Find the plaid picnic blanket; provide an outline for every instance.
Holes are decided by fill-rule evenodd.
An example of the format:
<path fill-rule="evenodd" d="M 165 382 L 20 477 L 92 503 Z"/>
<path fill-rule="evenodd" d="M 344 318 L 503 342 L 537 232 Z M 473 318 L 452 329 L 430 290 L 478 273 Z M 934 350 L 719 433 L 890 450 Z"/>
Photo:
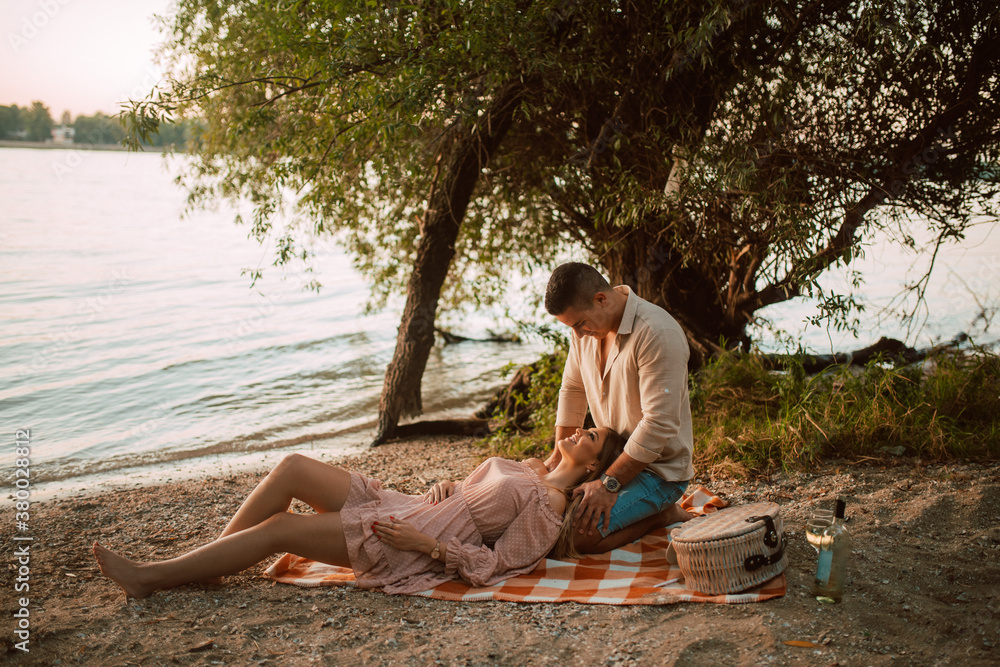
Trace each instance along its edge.
<path fill-rule="evenodd" d="M 727 604 L 757 602 L 785 595 L 786 581 L 783 574 L 739 594 L 710 595 L 686 588 L 679 566 L 667 562 L 666 553 L 671 526 L 648 534 L 637 542 L 608 553 L 564 560 L 545 559 L 529 574 L 518 576 L 491 587 L 474 587 L 462 581 L 451 581 L 415 595 L 444 600 L 461 601 L 502 600 L 516 602 L 571 602 L 617 605 L 661 605 L 685 601 L 723 603 Z M 354 575 L 350 569 L 320 563 L 286 553 L 269 567 L 264 575 L 279 582 L 308 587 L 339 585 L 355 585 Z M 717 511 L 728 504 L 701 486 L 689 490 L 681 500 L 682 507 L 696 515 Z"/>

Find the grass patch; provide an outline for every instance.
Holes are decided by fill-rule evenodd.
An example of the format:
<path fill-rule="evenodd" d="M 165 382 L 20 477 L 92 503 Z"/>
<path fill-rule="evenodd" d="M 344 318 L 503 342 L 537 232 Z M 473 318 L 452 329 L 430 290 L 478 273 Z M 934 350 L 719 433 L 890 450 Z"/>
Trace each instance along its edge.
<path fill-rule="evenodd" d="M 490 455 L 516 459 L 532 457 L 545 457 L 552 449 L 554 442 L 556 411 L 563 370 L 568 350 L 566 345 L 558 344 L 553 352 L 543 357 L 529 367 L 517 371 L 529 373 L 530 382 L 526 394 L 511 393 L 507 405 L 498 405 L 491 419 L 492 434 L 483 441 Z M 504 372 L 505 377 L 516 370 L 514 366 L 508 366 Z"/>
<path fill-rule="evenodd" d="M 728 464 L 754 471 L 808 467 L 828 458 L 882 457 L 889 453 L 919 457 L 924 460 L 991 459 L 1000 454 L 1000 358 L 978 348 L 970 351 L 943 353 L 921 364 L 896 369 L 876 360 L 865 367 L 837 367 L 808 378 L 799 366 L 783 372 L 765 371 L 757 357 L 729 355 L 714 360 L 692 378 L 692 405 L 696 445 L 694 458 L 699 469 Z"/>
<path fill-rule="evenodd" d="M 865 367 L 836 367 L 814 376 L 807 376 L 799 365 L 782 372 L 767 370 L 756 356 L 732 354 L 718 357 L 691 377 L 691 400 L 694 424 L 696 469 L 722 471 L 741 476 L 773 470 L 809 468 L 824 460 L 838 458 L 857 459 L 898 455 L 916 456 L 925 461 L 994 460 L 1000 457 L 1000 356 L 976 347 L 968 350 L 944 352 L 922 363 L 898 369 L 877 360 Z M 509 419 L 484 443 L 492 454 L 511 457 L 542 456 L 551 449 L 556 405 L 565 352 L 564 348 L 544 360 L 533 373 L 529 394 L 519 400 L 533 409 L 531 418 L 516 425 Z"/>

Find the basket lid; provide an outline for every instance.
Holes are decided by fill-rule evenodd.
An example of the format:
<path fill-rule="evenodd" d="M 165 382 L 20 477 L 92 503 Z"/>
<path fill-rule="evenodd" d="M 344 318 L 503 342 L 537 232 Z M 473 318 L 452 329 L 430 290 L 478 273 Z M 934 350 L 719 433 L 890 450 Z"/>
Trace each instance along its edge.
<path fill-rule="evenodd" d="M 760 502 L 746 505 L 727 508 L 691 520 L 672 532 L 672 540 L 682 542 L 700 542 L 737 537 L 765 528 L 765 523 L 760 521 L 749 522 L 745 521 L 751 517 L 768 515 L 773 518 L 777 517 L 779 506 L 771 502 Z"/>

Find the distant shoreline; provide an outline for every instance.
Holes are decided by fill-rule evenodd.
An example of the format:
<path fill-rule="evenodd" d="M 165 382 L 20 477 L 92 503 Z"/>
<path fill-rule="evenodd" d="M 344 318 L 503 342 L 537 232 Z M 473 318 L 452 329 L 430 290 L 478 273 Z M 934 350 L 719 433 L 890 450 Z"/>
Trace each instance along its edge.
<path fill-rule="evenodd" d="M 21 148 L 44 149 L 84 150 L 91 151 L 127 151 L 128 149 L 123 146 L 112 144 L 58 144 L 51 142 L 19 141 L 17 140 L 0 140 L 0 148 Z"/>

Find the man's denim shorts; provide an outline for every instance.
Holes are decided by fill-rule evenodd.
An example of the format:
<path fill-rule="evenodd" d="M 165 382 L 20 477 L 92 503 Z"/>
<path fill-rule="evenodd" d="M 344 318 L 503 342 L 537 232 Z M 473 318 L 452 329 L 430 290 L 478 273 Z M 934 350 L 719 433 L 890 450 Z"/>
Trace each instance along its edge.
<path fill-rule="evenodd" d="M 650 516 L 666 508 L 680 499 L 690 482 L 668 482 L 649 470 L 643 470 L 619 491 L 617 500 L 611 511 L 609 526 L 605 528 L 603 521 L 598 529 L 605 538 L 612 533 Z"/>

